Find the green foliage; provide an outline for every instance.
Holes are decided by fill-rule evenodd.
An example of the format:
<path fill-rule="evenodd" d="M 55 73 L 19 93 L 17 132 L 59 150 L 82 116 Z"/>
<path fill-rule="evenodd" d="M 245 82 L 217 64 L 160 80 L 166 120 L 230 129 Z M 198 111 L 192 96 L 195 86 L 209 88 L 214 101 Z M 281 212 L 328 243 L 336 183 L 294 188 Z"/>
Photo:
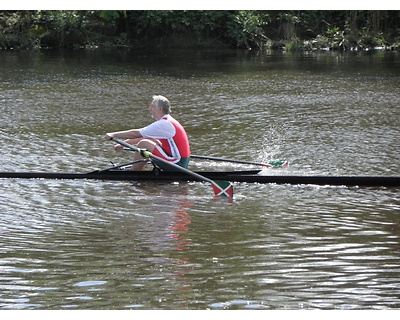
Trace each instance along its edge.
<path fill-rule="evenodd" d="M 358 43 L 363 48 L 369 49 L 377 47 L 382 47 L 385 45 L 385 41 L 381 32 L 376 33 L 372 31 L 367 28 L 363 28 L 361 32 L 360 31 L 360 36 L 361 38 Z"/>
<path fill-rule="evenodd" d="M 137 11 L 115 10 L 85 11 L 39 11 L 26 10 L 22 11 L 0 11 L 0 48 L 80 47 L 107 46 L 210 46 L 221 45 L 237 48 L 261 48 L 268 44 L 278 43 L 277 47 L 285 46 L 287 50 L 304 50 L 306 39 L 308 48 L 312 42 L 318 47 L 341 48 L 350 47 L 371 48 L 384 45 L 389 42 L 396 43 L 400 42 L 400 12 L 383 10 L 368 11 L 314 10 L 295 11 L 291 10 L 259 11 L 252 10 L 226 11 L 214 10 L 210 11 L 200 10 L 147 10 Z"/>
<path fill-rule="evenodd" d="M 116 21 L 119 17 L 120 13 L 120 11 L 116 10 L 102 10 L 98 12 L 98 16 L 108 22 L 112 22 Z"/>
<path fill-rule="evenodd" d="M 285 47 L 286 51 L 290 52 L 294 52 L 301 51 L 302 49 L 302 45 L 299 40 L 295 39 L 289 41 L 287 41 L 285 45 Z"/>
<path fill-rule="evenodd" d="M 335 26 L 331 27 L 329 27 L 326 32 L 326 35 L 331 38 L 333 38 L 340 33 L 340 31 L 339 27 Z"/>
<path fill-rule="evenodd" d="M 226 24 L 227 36 L 239 47 L 246 46 L 247 48 L 251 48 L 250 43 L 255 44 L 259 47 L 261 47 L 261 43 L 262 37 L 266 37 L 264 35 L 263 27 L 268 25 L 268 21 L 267 23 L 268 15 L 257 11 L 236 11 L 231 14 Z"/>

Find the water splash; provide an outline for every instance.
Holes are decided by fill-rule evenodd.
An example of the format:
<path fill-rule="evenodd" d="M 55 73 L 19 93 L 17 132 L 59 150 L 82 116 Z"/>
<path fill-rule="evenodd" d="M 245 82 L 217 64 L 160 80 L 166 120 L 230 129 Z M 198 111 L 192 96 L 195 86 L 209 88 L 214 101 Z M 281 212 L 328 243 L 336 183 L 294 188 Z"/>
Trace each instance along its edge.
<path fill-rule="evenodd" d="M 286 124 L 271 124 L 262 135 L 260 133 L 259 141 L 262 141 L 261 148 L 259 155 L 260 159 L 257 159 L 262 162 L 267 162 L 271 160 L 282 159 L 287 159 L 287 155 L 284 154 L 285 150 L 286 132 Z"/>

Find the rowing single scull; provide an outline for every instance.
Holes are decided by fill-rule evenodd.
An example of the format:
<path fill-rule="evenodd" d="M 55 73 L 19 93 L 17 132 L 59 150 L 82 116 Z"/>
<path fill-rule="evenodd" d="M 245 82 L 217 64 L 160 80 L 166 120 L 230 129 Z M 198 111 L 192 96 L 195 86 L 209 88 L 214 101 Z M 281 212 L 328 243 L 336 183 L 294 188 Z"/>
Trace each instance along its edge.
<path fill-rule="evenodd" d="M 246 170 L 244 171 L 195 171 L 195 173 L 212 180 L 224 180 L 234 182 L 268 184 L 310 185 L 354 186 L 367 187 L 400 187 L 400 176 L 333 176 L 311 175 L 268 175 L 260 174 L 261 170 Z M 48 179 L 75 179 L 129 181 L 175 182 L 188 181 L 203 181 L 197 177 L 180 171 L 129 171 L 113 169 L 107 170 L 98 170 L 86 173 L 62 173 L 40 172 L 0 172 L 0 178 Z"/>

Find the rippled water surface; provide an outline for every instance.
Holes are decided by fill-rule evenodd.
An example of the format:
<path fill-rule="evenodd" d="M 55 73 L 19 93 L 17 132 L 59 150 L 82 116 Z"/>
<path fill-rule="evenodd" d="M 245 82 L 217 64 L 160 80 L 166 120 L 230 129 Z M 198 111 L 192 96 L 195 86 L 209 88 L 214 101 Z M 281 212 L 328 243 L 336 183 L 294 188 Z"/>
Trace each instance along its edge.
<path fill-rule="evenodd" d="M 213 198 L 211 186 L 201 183 L 175 183 L 0 179 L 0 309 L 348 309 L 400 309 L 400 197 L 398 188 L 372 188 L 290 185 L 235 184 L 235 199 Z M 115 154 L 110 143 L 101 139 L 105 132 L 144 126 L 151 121 L 147 108 L 153 94 L 164 94 L 172 101 L 174 116 L 184 124 L 190 137 L 192 153 L 254 161 L 287 158 L 291 167 L 283 169 L 264 169 L 262 174 L 380 175 L 399 176 L 400 124 L 400 55 L 393 52 L 361 54 L 327 52 L 296 55 L 277 53 L 247 53 L 232 51 L 175 51 L 138 53 L 121 50 L 116 52 L 83 51 L 63 52 L 0 52 L 0 99 L 1 171 L 86 172 L 131 160 L 131 153 Z M 193 161 L 190 168 L 204 170 L 245 169 L 240 165 Z"/>

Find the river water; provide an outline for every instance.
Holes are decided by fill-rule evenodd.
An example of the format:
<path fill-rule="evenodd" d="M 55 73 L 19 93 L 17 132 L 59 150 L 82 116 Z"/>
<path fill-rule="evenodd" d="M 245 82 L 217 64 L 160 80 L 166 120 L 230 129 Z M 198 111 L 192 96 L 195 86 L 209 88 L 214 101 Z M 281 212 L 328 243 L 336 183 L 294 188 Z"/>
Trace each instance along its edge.
<path fill-rule="evenodd" d="M 205 183 L 173 183 L 0 179 L 0 309 L 197 309 L 268 309 L 400 309 L 400 196 L 398 188 L 371 188 L 294 185 L 235 184 L 235 199 L 214 198 L 211 187 Z M 400 54 L 393 52 L 361 53 L 324 52 L 299 54 L 201 50 L 137 52 L 127 50 L 111 51 L 80 51 L 0 52 L 0 99 L 1 171 L 85 172 L 131 161 L 132 153 L 115 153 L 110 142 L 102 140 L 103 133 L 147 125 L 151 120 L 147 109 L 153 94 L 163 94 L 171 100 L 174 115 L 187 128 L 193 154 L 257 161 L 285 158 L 291 163 L 289 168 L 263 170 L 262 174 L 329 175 L 399 175 L 400 126 Z M 244 166 L 196 160 L 189 167 L 201 170 L 248 169 Z"/>

